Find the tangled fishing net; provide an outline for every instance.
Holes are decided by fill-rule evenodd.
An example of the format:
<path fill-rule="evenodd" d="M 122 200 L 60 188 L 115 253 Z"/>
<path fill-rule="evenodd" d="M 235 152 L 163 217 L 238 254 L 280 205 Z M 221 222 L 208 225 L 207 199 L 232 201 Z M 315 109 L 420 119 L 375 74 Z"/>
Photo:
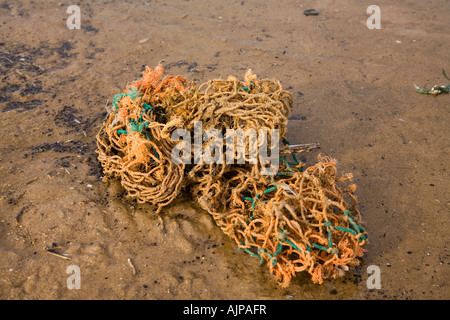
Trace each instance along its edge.
<path fill-rule="evenodd" d="M 141 79 L 128 84 L 124 93 L 114 96 L 112 109 L 97 136 L 98 158 L 106 176 L 119 179 L 130 198 L 155 205 L 158 213 L 180 195 L 183 190 L 189 190 L 193 198 L 211 214 L 216 223 L 241 249 L 265 263 L 282 287 L 287 287 L 297 272 L 307 271 L 314 283 L 322 283 L 324 279 L 337 277 L 350 266 L 358 264 L 365 251 L 362 246 L 367 243 L 367 234 L 363 226 L 354 191 L 351 174 L 339 176 L 335 159 L 319 155 L 316 164 L 308 167 L 296 158 L 295 152 L 307 151 L 313 147 L 306 145 L 296 151 L 285 138 L 289 113 L 292 106 L 292 96 L 278 81 L 258 78 L 249 70 L 242 82 L 231 76 L 226 80 L 211 80 L 200 85 L 189 82 L 181 76 L 163 76 L 163 68 L 158 66 L 153 70 L 147 66 Z M 265 138 L 271 147 L 280 138 L 284 144 L 275 174 L 263 173 L 272 164 L 251 157 L 252 139 L 233 140 L 231 144 L 243 152 L 221 153 L 223 146 L 207 136 L 211 130 L 222 135 L 231 130 L 245 132 L 250 129 L 259 132 L 276 130 L 280 136 Z M 184 141 L 192 153 L 181 152 L 185 161 L 175 161 L 173 153 L 180 141 L 172 138 L 176 129 L 184 129 L 195 140 Z M 207 161 L 202 150 L 211 150 L 215 147 L 214 152 L 209 153 L 216 161 Z M 254 142 L 261 147 L 263 139 L 259 136 Z"/>

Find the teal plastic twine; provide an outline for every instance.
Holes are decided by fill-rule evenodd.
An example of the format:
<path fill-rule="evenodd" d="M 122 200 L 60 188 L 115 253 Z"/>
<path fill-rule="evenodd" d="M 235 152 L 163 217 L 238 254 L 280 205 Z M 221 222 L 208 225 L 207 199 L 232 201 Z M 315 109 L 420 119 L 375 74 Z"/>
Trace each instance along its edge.
<path fill-rule="evenodd" d="M 118 99 L 124 96 L 128 96 L 132 99 L 134 100 L 139 96 L 141 95 L 139 90 L 133 88 L 132 90 L 131 88 L 129 93 L 123 93 L 115 95 L 114 99 L 113 100 L 113 104 L 116 110 L 118 110 L 118 106 L 117 105 Z"/>
<path fill-rule="evenodd" d="M 363 241 L 367 239 L 367 236 L 362 234 L 365 230 L 362 226 L 354 221 L 350 215 L 350 211 L 346 210 L 344 213 L 344 216 L 346 216 L 349 222 L 352 226 L 356 234 L 353 234 L 356 236 L 361 235 L 357 238 L 359 242 Z"/>
<path fill-rule="evenodd" d="M 344 214 L 354 229 L 347 228 L 338 226 L 334 226 L 330 221 L 326 221 L 324 224 L 327 230 L 327 235 L 328 247 L 314 243 L 306 246 L 307 251 L 311 252 L 311 247 L 327 252 L 331 254 L 338 254 L 339 250 L 335 247 L 332 241 L 332 233 L 333 229 L 339 230 L 341 231 L 350 233 L 355 236 L 361 235 L 357 238 L 360 242 L 367 239 L 366 235 L 361 234 L 366 231 L 362 226 L 354 221 L 350 215 L 350 211 L 346 210 Z M 263 254 L 267 256 L 274 266 L 277 262 L 276 258 L 282 251 L 283 247 L 283 243 L 290 245 L 294 249 L 302 253 L 302 250 L 297 246 L 289 239 L 287 237 L 287 231 L 283 230 L 278 236 L 281 242 L 277 245 L 277 249 L 273 255 L 272 255 L 262 248 L 258 249 L 258 254 L 256 254 L 249 249 L 244 250 L 253 257 L 261 258 L 261 264 L 264 260 Z M 248 200 L 253 201 L 253 205 L 256 200 L 249 197 L 243 197 L 242 200 Z M 275 190 L 276 186 L 266 190 L 265 192 L 269 192 Z"/>
<path fill-rule="evenodd" d="M 132 98 L 133 98 L 133 96 L 129 94 L 122 93 L 120 94 L 115 95 L 114 99 L 113 100 L 113 104 L 116 110 L 118 110 L 119 109 L 117 105 L 118 99 L 124 96 L 128 96 Z"/>
<path fill-rule="evenodd" d="M 258 253 L 260 254 L 255 254 L 252 252 L 253 255 L 252 256 L 261 258 L 260 259 L 260 263 L 263 263 L 264 261 L 264 256 L 262 255 L 266 255 L 269 259 L 270 262 L 274 267 L 277 263 L 277 256 L 281 253 L 283 248 L 283 244 L 279 243 L 277 244 L 276 250 L 273 255 L 272 255 L 263 248 L 258 249 Z"/>
<path fill-rule="evenodd" d="M 139 121 L 132 119 L 129 120 L 129 131 L 136 132 L 140 133 L 145 135 L 148 140 L 151 141 L 151 139 L 147 132 L 143 132 L 143 128 L 148 128 L 149 124 L 147 121 L 143 121 L 143 115 L 149 111 L 154 111 L 154 109 L 151 105 L 144 103 L 143 106 L 144 110 L 142 111 L 140 116 Z M 128 96 L 134 99 L 139 95 L 139 91 L 135 89 L 132 89 L 130 94 L 117 94 L 113 100 L 114 105 L 118 110 L 117 103 L 119 98 L 123 96 Z M 128 134 L 128 130 L 117 130 L 118 135 L 124 134 Z M 155 147 L 153 147 L 155 155 L 158 160 L 160 159 L 159 155 Z"/>
<path fill-rule="evenodd" d="M 265 190 L 262 194 L 258 193 L 255 198 L 247 197 L 241 197 L 242 201 L 243 200 L 251 201 L 252 203 L 251 210 L 252 214 L 254 210 L 256 205 L 256 201 L 264 195 L 268 193 L 276 190 L 277 188 L 277 186 L 275 186 Z M 254 218 L 253 214 L 250 218 L 252 221 Z"/>
<path fill-rule="evenodd" d="M 286 175 L 292 175 L 296 172 L 295 170 L 297 170 L 301 172 L 303 172 L 303 167 L 299 168 L 300 169 L 296 168 L 295 169 L 291 168 L 291 164 L 292 166 L 296 166 L 300 164 L 300 162 L 294 153 L 293 155 L 292 153 L 292 157 L 294 160 L 294 162 L 288 162 L 286 158 L 287 156 L 285 155 L 280 157 L 280 161 L 285 164 L 286 168 L 287 168 L 288 172 L 277 172 L 278 177 L 279 176 Z M 285 138 L 283 138 L 282 141 L 285 145 L 290 145 L 289 141 Z"/>
<path fill-rule="evenodd" d="M 247 92 L 252 89 L 253 85 L 254 87 L 254 82 L 252 81 L 251 80 L 249 85 L 245 87 L 241 87 L 241 89 Z"/>

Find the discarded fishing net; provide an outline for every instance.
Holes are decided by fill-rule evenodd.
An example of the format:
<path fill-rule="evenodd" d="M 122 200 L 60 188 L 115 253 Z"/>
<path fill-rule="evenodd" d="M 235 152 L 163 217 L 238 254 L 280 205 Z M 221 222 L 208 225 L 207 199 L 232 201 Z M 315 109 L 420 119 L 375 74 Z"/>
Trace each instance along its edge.
<path fill-rule="evenodd" d="M 352 184 L 343 189 L 339 188 L 337 184 L 351 179 L 351 175 L 338 177 L 336 160 L 319 156 L 318 163 L 307 168 L 299 162 L 294 168 L 284 164 L 276 177 L 268 177 L 257 180 L 250 178 L 248 173 L 237 170 L 233 178 L 227 181 L 221 181 L 222 194 L 216 193 L 216 197 L 211 197 L 211 190 L 202 189 L 200 200 L 201 205 L 212 214 L 218 226 L 251 256 L 259 258 L 261 262 L 267 262 L 270 271 L 283 287 L 287 287 L 296 272 L 307 271 L 312 277 L 313 282 L 322 283 L 324 279 L 338 276 L 350 266 L 359 264 L 358 258 L 363 256 L 364 250 L 360 247 L 367 242 L 367 235 L 360 223 L 361 219 L 360 214 L 356 207 L 356 198 L 352 193 L 356 186 Z"/>
<path fill-rule="evenodd" d="M 367 243 L 367 234 L 363 227 L 354 192 L 356 185 L 347 183 L 352 178 L 350 174 L 338 176 L 337 161 L 328 157 L 319 156 L 317 164 L 307 167 L 297 159 L 296 154 L 316 148 L 315 144 L 291 146 L 285 138 L 289 112 L 292 106 L 292 97 L 277 80 L 259 79 L 248 70 L 242 82 L 231 76 L 226 80 L 212 80 L 200 85 L 189 82 L 180 76 L 162 76 L 164 70 L 159 66 L 153 70 L 147 67 L 142 78 L 128 84 L 125 92 L 114 96 L 113 107 L 97 136 L 98 158 L 106 176 L 119 178 L 129 197 L 156 205 L 158 213 L 184 190 L 189 191 L 194 199 L 211 214 L 217 225 L 247 253 L 265 263 L 282 287 L 287 287 L 297 272 L 307 271 L 314 283 L 322 283 L 324 279 L 337 277 L 351 265 L 357 265 L 364 252 L 363 245 Z M 263 157 L 252 158 L 253 147 L 274 146 L 282 139 L 286 146 L 280 149 L 275 173 L 267 174 L 267 170 L 275 165 Z M 277 135 L 258 135 L 255 140 L 249 137 L 228 139 L 228 132 L 248 132 L 248 129 L 258 133 L 277 131 Z M 184 148 L 180 151 L 179 136 L 173 136 L 181 128 L 187 136 L 182 139 Z M 217 137 L 224 138 L 227 148 L 223 153 L 224 146 Z M 286 160 L 292 155 L 293 163 Z M 216 133 L 215 138 L 210 137 L 211 132 Z M 230 144 L 233 152 L 228 153 Z"/>
<path fill-rule="evenodd" d="M 174 164 L 171 160 L 171 151 L 175 145 L 168 137 L 166 131 L 170 128 L 166 114 L 171 102 L 176 102 L 187 89 L 188 82 L 182 77 L 166 76 L 161 79 L 164 70 L 158 66 L 154 71 L 147 67 L 144 73 L 143 78 L 129 84 L 124 92 L 115 96 L 113 100 L 113 110 L 109 113 L 108 118 L 97 135 L 98 158 L 103 168 L 104 174 L 111 177 L 119 178 L 129 197 L 134 198 L 140 203 L 147 202 L 158 206 L 158 212 L 178 196 L 184 181 L 184 164 Z"/>

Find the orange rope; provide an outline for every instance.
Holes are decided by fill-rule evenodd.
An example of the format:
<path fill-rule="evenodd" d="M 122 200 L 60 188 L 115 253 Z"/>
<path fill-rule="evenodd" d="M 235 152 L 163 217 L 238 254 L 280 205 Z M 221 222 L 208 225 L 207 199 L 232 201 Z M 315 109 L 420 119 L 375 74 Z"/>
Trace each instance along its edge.
<path fill-rule="evenodd" d="M 367 235 L 362 226 L 361 215 L 357 208 L 354 184 L 339 186 L 352 180 L 350 173 L 339 178 L 337 167 L 339 163 L 333 158 L 319 155 L 316 163 L 308 167 L 299 161 L 294 167 L 281 160 L 279 171 L 283 175 L 265 176 L 260 171 L 263 164 L 208 164 L 204 163 L 176 164 L 171 160 L 171 153 L 177 142 L 170 139 L 171 133 L 175 128 L 184 128 L 193 135 L 195 121 L 202 121 L 202 134 L 211 127 L 223 132 L 228 129 L 279 130 L 280 137 L 284 139 L 287 129 L 287 120 L 292 104 L 292 95 L 283 89 L 278 81 L 258 78 L 250 72 L 246 73 L 244 82 L 231 77 L 227 80 L 212 80 L 198 86 L 179 76 L 163 76 L 164 70 L 160 64 L 153 70 L 147 66 L 141 79 L 128 84 L 125 92 L 115 97 L 113 109 L 97 135 L 98 157 L 105 175 L 120 180 L 129 197 L 141 202 L 149 202 L 157 207 L 156 214 L 169 204 L 188 186 L 197 202 L 211 214 L 217 225 L 242 249 L 266 262 L 270 273 L 275 277 L 282 287 L 287 287 L 297 272 L 308 272 L 313 282 L 320 284 L 326 279 L 339 276 L 339 267 L 357 265 L 365 250 L 361 247 L 367 243 Z M 249 158 L 249 145 L 243 157 Z"/>

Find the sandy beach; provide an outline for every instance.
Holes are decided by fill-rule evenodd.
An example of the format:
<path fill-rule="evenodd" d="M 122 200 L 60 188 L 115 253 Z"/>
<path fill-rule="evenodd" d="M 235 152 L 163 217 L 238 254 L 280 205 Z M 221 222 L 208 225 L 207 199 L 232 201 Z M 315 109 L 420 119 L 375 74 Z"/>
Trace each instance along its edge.
<path fill-rule="evenodd" d="M 450 167 L 447 160 L 450 154 L 450 94 L 426 95 L 418 93 L 413 84 L 425 88 L 450 83 L 441 72 L 444 68 L 450 76 L 450 1 L 425 1 L 293 1 L 267 2 L 251 0 L 221 2 L 200 0 L 180 1 L 49 1 L 1 0 L 0 6 L 0 300 L 46 299 L 260 299 L 293 300 L 333 299 L 366 300 L 449 299 L 449 279 Z M 154 67 L 162 63 L 166 74 L 181 75 L 190 81 L 201 82 L 233 75 L 241 79 L 249 68 L 260 78 L 278 79 L 293 96 L 293 108 L 289 117 L 287 136 L 292 144 L 319 142 L 321 149 L 302 154 L 302 160 L 311 165 L 319 153 L 338 159 L 340 173 L 352 173 L 357 187 L 355 193 L 369 239 L 361 265 L 349 270 L 344 277 L 317 285 L 306 275 L 299 273 L 285 290 L 279 286 L 264 266 L 241 250 L 216 226 L 212 217 L 186 194 L 155 216 L 152 205 L 126 201 L 119 181 L 105 181 L 96 154 L 96 137 L 116 94 L 123 92 L 127 83 L 140 77 L 145 66 Z M 374 4 L 380 7 L 380 29 L 369 29 L 367 7 Z M 67 7 L 77 5 L 80 9 L 80 29 L 69 29 Z M 68 288 L 69 266 L 78 266 L 81 273 L 81 288 Z M 373 288 L 368 285 L 370 266 L 379 268 L 381 288 Z M 315 8 L 320 14 L 307 16 L 303 11 Z"/>

